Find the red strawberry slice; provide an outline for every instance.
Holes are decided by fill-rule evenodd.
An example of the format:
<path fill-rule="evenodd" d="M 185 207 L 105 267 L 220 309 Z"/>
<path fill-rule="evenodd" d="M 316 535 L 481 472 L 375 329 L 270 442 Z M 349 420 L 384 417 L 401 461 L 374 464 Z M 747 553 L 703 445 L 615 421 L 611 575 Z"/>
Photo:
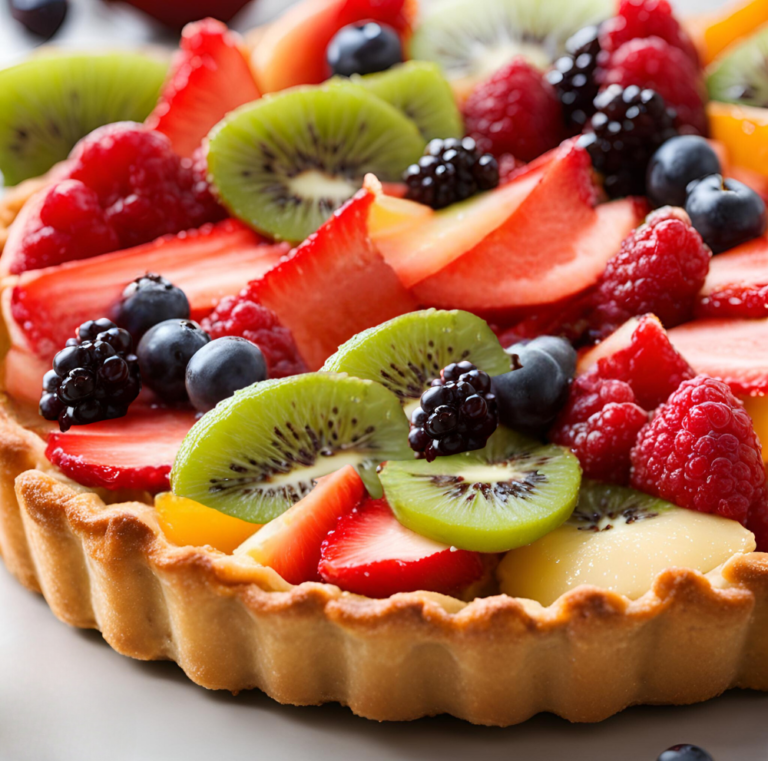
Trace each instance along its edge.
<path fill-rule="evenodd" d="M 727 382 L 735 394 L 761 396 L 768 393 L 768 319 L 752 320 L 722 319 L 702 319 L 685 324 L 669 331 L 669 337 L 675 348 L 690 364 L 697 373 L 710 375 Z"/>
<path fill-rule="evenodd" d="M 423 537 L 402 526 L 396 519 L 386 501 L 370 499 L 340 519 L 334 531 L 330 533 L 322 545 L 319 572 L 323 581 L 334 584 L 347 591 L 376 598 L 384 598 L 397 593 L 421 590 L 438 592 L 446 594 L 454 593 L 480 578 L 483 572 L 483 564 L 479 553 L 456 549 Z"/>
<path fill-rule="evenodd" d="M 159 102 L 145 122 L 148 128 L 164 133 L 169 137 L 175 151 L 181 156 L 190 157 L 214 125 L 231 111 L 261 97 L 248 64 L 242 39 L 219 21 L 208 18 L 185 26 L 181 36 L 180 49 L 173 62 L 171 72 L 161 94 Z"/>
<path fill-rule="evenodd" d="M 375 196 L 370 190 L 362 190 L 338 211 L 323 226 L 296 249 L 291 256 L 268 273 L 255 287 L 255 294 L 260 303 L 277 314 L 280 323 L 291 331 L 300 353 L 310 370 L 319 369 L 327 358 L 344 342 L 361 331 L 416 309 L 416 303 L 403 286 L 394 271 L 373 246 L 367 231 L 368 213 Z"/>
<path fill-rule="evenodd" d="M 760 237 L 721 255 L 712 258 L 707 279 L 700 294 L 696 312 L 698 317 L 716 317 L 759 318 L 768 316 L 768 238 Z"/>
<path fill-rule="evenodd" d="M 66 263 L 59 266 L 22 274 L 12 293 L 10 310 L 14 321 L 32 348 L 42 357 L 51 358 L 74 333 L 77 326 L 86 320 L 110 315 L 126 284 L 148 271 L 161 274 L 183 290 L 189 298 L 193 319 L 200 319 L 211 311 L 222 297 L 238 293 L 245 283 L 260 277 L 275 265 L 289 249 L 285 244 L 269 244 L 239 222 L 227 220 L 219 224 L 161 238 L 152 243 L 86 260 Z"/>
<path fill-rule="evenodd" d="M 589 159 L 585 150 L 572 144 L 565 144 L 558 158 L 547 165 L 541 181 L 504 224 L 441 271 L 419 283 L 413 291 L 421 303 L 431 306 L 465 309 L 486 314 L 531 305 L 551 304 L 580 292 L 597 282 L 609 259 L 619 250 L 622 240 L 640 222 L 642 211 L 631 198 L 594 207 L 595 192 Z"/>
<path fill-rule="evenodd" d="M 130 411 L 126 417 L 85 426 L 75 426 L 65 433 L 55 432 L 49 434 L 46 456 L 68 476 L 83 486 L 113 490 L 124 489 L 138 489 L 155 493 L 170 489 L 168 477 L 181 442 L 195 422 L 194 412 L 146 409 Z"/>
<path fill-rule="evenodd" d="M 5 390 L 14 400 L 35 406 L 39 404 L 42 391 L 42 382 L 44 374 L 51 369 L 51 362 L 40 358 L 35 354 L 23 348 L 12 346 L 6 355 L 3 364 Z"/>
<path fill-rule="evenodd" d="M 272 568 L 291 584 L 299 584 L 309 581 L 320 581 L 318 570 L 321 546 L 329 532 L 333 530 L 341 516 L 347 514 L 360 503 L 365 494 L 365 487 L 356 470 L 351 465 L 317 480 L 317 485 L 309 494 L 279 517 L 266 525 L 240 547 L 237 552 L 247 554 L 259 563 Z"/>
<path fill-rule="evenodd" d="M 269 27 L 267 33 L 261 36 L 253 52 L 252 61 L 257 81 L 263 93 L 269 93 L 304 84 L 319 84 L 331 76 L 326 61 L 326 50 L 333 36 L 344 26 L 366 20 L 379 21 L 397 29 L 404 37 L 408 34 L 417 9 L 416 0 L 304 0 L 290 9 Z"/>

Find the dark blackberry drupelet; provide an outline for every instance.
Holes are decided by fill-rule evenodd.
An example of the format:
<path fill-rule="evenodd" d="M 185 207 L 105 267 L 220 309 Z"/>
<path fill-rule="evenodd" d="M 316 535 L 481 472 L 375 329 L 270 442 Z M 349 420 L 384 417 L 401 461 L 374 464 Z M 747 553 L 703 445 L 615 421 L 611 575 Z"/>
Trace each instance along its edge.
<path fill-rule="evenodd" d="M 667 107 L 663 98 L 653 90 L 643 89 L 633 85 L 623 88 L 617 85 L 610 85 L 594 99 L 596 111 L 587 124 L 586 131 L 579 140 L 579 144 L 588 149 L 594 168 L 604 176 L 604 187 L 609 197 L 616 198 L 631 195 L 645 195 L 646 170 L 650 160 L 657 148 L 667 140 L 676 135 L 674 110 Z"/>
<path fill-rule="evenodd" d="M 421 396 L 420 405 L 412 414 L 409 443 L 419 458 L 425 458 L 430 462 L 439 456 L 447 456 L 482 448 L 498 426 L 498 414 L 495 396 L 491 391 L 491 378 L 468 361 L 450 364 L 441 371 L 441 377 L 433 381 L 431 387 Z"/>
<path fill-rule="evenodd" d="M 58 420 L 61 431 L 65 431 L 74 425 L 82 425 L 125 416 L 129 406 L 137 397 L 142 387 L 137 358 L 133 352 L 133 342 L 129 333 L 103 317 L 102 319 L 86 321 L 78 329 L 76 338 L 69 339 L 64 349 L 56 354 L 53 361 L 53 369 L 47 372 L 43 380 L 43 391 L 39 405 L 40 414 L 47 420 Z"/>
<path fill-rule="evenodd" d="M 595 78 L 598 55 L 601 49 L 599 39 L 599 26 L 589 26 L 580 30 L 570 37 L 566 43 L 567 54 L 555 61 L 554 68 L 547 73 L 547 80 L 555 89 L 562 105 L 564 119 L 567 127 L 574 133 L 580 132 L 595 111 L 594 100 L 600 90 Z"/>
<path fill-rule="evenodd" d="M 439 209 L 468 198 L 481 191 L 493 189 L 499 185 L 499 167 L 496 158 L 490 154 L 482 154 L 472 138 L 466 137 L 460 140 L 452 138 L 444 140 L 436 139 L 430 142 L 419 162 L 408 167 L 404 173 L 403 179 L 407 186 L 406 198 Z"/>

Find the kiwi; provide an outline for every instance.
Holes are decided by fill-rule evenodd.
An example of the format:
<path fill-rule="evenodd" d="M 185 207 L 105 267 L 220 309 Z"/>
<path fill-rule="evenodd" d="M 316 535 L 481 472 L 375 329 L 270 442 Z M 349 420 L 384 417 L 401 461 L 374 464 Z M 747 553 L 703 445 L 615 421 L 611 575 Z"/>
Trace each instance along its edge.
<path fill-rule="evenodd" d="M 706 574 L 737 553 L 753 551 L 755 544 L 754 536 L 735 521 L 678 507 L 661 499 L 627 488 L 585 480 L 580 491 L 578 506 L 566 523 L 536 542 L 508 553 L 497 570 L 501 590 L 507 594 L 536 600 L 548 606 L 564 593 L 581 584 L 590 584 L 636 599 L 649 590 L 658 574 L 671 567 L 691 568 Z"/>
<path fill-rule="evenodd" d="M 734 47 L 731 52 L 718 59 L 708 68 L 706 80 L 709 97 L 714 100 L 764 108 L 768 108 L 768 27 Z"/>
<path fill-rule="evenodd" d="M 0 168 L 6 185 L 14 185 L 26 179 L 44 174 L 56 163 L 65 159 L 78 140 L 100 126 L 117 121 L 144 121 L 155 105 L 168 68 L 167 62 L 159 58 L 133 53 L 51 54 L 37 57 L 16 66 L 0 71 Z"/>
<path fill-rule="evenodd" d="M 510 371 L 510 359 L 485 321 L 468 312 L 430 309 L 406 314 L 358 334 L 344 344 L 325 362 L 324 371 L 345 372 L 356 377 L 377 381 L 394 393 L 404 405 L 419 399 L 432 380 L 438 378 L 442 369 L 452 362 L 468 360 L 492 376 Z"/>
<path fill-rule="evenodd" d="M 351 81 L 389 103 L 415 122 L 426 141 L 436 138 L 460 138 L 464 136 L 464 125 L 451 88 L 437 64 L 425 61 L 410 61 L 381 73 L 353 77 Z"/>
<path fill-rule="evenodd" d="M 501 426 L 493 435 L 484 449 L 437 459 L 431 463 L 421 460 L 389 462 L 382 467 L 380 477 L 387 499 L 400 523 L 421 535 L 463 549 L 485 552 L 501 552 L 531 543 L 561 525 L 571 514 L 577 502 L 581 473 L 578 461 L 570 451 L 554 445 L 543 445 Z"/>
<path fill-rule="evenodd" d="M 213 183 L 223 201 L 234 215 L 272 237 L 296 243 L 305 239 L 361 187 L 365 173 L 373 172 L 382 182 L 399 180 L 404 169 L 422 155 L 425 143 L 415 123 L 391 105 L 352 83 L 336 83 L 332 86 L 295 88 L 260 100 L 236 110 L 217 125 L 209 135 L 208 164 Z"/>
<path fill-rule="evenodd" d="M 376 474 L 376 466 L 385 459 L 413 456 L 407 443 L 408 425 L 396 397 L 379 384 L 338 374 L 312 373 L 256 384 L 236 394 L 205 415 L 193 428 L 182 443 L 171 474 L 172 487 L 176 495 L 189 498 L 234 517 L 261 524 L 276 518 L 311 490 L 316 479 L 349 464 L 355 465 L 372 496 L 381 496 L 381 487 Z"/>
<path fill-rule="evenodd" d="M 563 52 L 565 41 L 574 33 L 585 26 L 599 22 L 615 13 L 615 3 L 610 0 L 481 0 L 438 0 L 430 5 L 411 41 L 412 58 L 437 62 L 442 66 L 449 80 L 484 79 L 517 55 L 524 55 L 532 64 L 545 69 Z"/>

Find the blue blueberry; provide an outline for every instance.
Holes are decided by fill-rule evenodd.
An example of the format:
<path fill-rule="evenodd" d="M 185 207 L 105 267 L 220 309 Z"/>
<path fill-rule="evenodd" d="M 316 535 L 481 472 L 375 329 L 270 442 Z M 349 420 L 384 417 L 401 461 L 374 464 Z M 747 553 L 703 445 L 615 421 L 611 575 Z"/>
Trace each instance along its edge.
<path fill-rule="evenodd" d="M 186 369 L 186 389 L 190 400 L 194 407 L 203 413 L 212 409 L 221 401 L 231 396 L 237 391 L 267 378 L 267 367 L 265 359 L 259 347 L 246 339 L 238 337 L 223 337 L 208 343 L 193 356 Z"/>
<path fill-rule="evenodd" d="M 554 336 L 545 336 L 538 337 L 523 345 L 529 348 L 535 348 L 543 351 L 553 357 L 558 364 L 568 380 L 572 379 L 575 373 L 577 360 L 577 354 L 570 342 L 563 338 Z M 510 347 L 507 351 L 511 354 L 517 353 L 523 346 L 520 345 Z"/>
<path fill-rule="evenodd" d="M 685 206 L 688 184 L 707 176 L 721 173 L 721 168 L 719 158 L 706 139 L 696 135 L 680 135 L 667 140 L 655 153 L 651 159 L 647 172 L 647 194 L 655 206 L 671 205 L 681 207 Z"/>
<path fill-rule="evenodd" d="M 357 74 L 367 74 L 384 71 L 403 61 L 402 45 L 398 34 L 392 27 L 372 21 L 344 26 L 333 38 L 327 49 L 327 62 L 333 74 L 348 77 Z"/>
<path fill-rule="evenodd" d="M 688 187 L 688 195 L 685 208 L 693 225 L 715 254 L 720 253 L 762 235 L 766 229 L 766 206 L 761 197 L 749 187 L 733 179 L 725 179 L 719 174 L 715 174 L 693 182 Z"/>
<path fill-rule="evenodd" d="M 12 17 L 26 27 L 29 31 L 45 40 L 50 39 L 58 30 L 64 22 L 68 9 L 68 0 L 8 0 Z"/>
<path fill-rule="evenodd" d="M 698 746 L 687 744 L 676 745 L 665 751 L 659 756 L 657 761 L 713 761 L 712 756 Z"/>
<path fill-rule="evenodd" d="M 143 382 L 163 400 L 167 402 L 184 401 L 187 397 L 185 380 L 188 363 L 201 348 L 210 342 L 210 336 L 194 321 L 172 319 L 160 323 L 145 333 L 139 344 L 137 352 L 140 371 Z"/>
<path fill-rule="evenodd" d="M 190 306 L 187 298 L 183 291 L 161 276 L 149 273 L 130 283 L 124 290 L 115 315 L 116 322 L 137 340 L 153 326 L 170 319 L 188 319 L 190 315 Z"/>

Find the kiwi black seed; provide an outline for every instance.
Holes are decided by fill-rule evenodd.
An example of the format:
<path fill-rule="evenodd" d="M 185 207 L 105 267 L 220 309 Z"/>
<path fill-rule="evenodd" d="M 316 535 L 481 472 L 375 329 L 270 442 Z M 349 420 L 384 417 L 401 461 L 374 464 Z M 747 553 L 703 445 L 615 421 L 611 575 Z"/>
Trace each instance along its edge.
<path fill-rule="evenodd" d="M 313 488 L 316 479 L 350 464 L 356 467 L 372 496 L 382 496 L 376 468 L 382 461 L 412 456 L 407 442 L 408 426 L 396 397 L 379 384 L 341 374 L 310 373 L 279 380 L 265 381 L 237 393 L 208 413 L 193 427 L 181 446 L 171 476 L 173 491 L 230 515 L 255 523 L 265 523 L 281 514 Z"/>
<path fill-rule="evenodd" d="M 0 168 L 6 185 L 14 185 L 26 179 L 44 174 L 56 163 L 66 159 L 76 142 L 99 126 L 118 121 L 143 121 L 155 106 L 168 66 L 164 59 L 136 53 L 121 52 L 84 54 L 58 53 L 40 56 L 0 72 Z"/>
<path fill-rule="evenodd" d="M 629 488 L 587 480 L 582 485 L 578 503 L 567 523 L 585 532 L 599 532 L 613 530 L 620 526 L 633 524 L 642 521 L 655 518 L 675 508 L 671 504 L 663 500 Z"/>

